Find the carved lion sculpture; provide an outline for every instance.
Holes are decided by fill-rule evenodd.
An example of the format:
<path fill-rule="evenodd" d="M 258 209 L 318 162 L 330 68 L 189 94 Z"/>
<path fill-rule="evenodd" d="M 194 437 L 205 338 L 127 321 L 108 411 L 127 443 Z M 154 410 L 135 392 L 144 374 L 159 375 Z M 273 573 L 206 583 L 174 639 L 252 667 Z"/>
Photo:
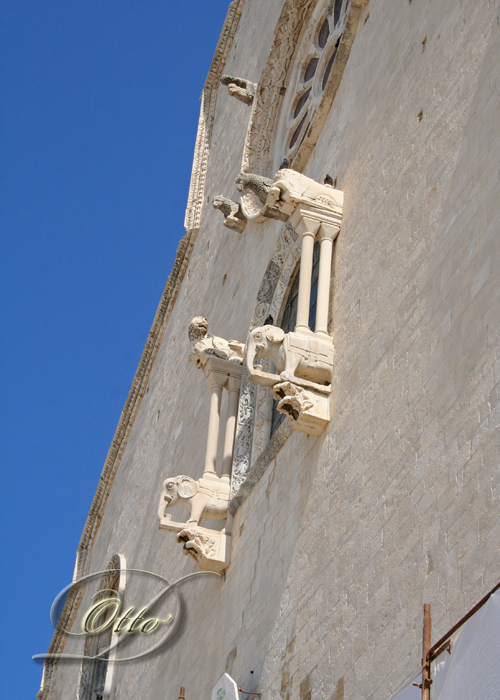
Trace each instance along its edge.
<path fill-rule="evenodd" d="M 213 200 L 213 207 L 221 211 L 225 215 L 224 225 L 232 230 L 242 233 L 246 224 L 246 220 L 243 214 L 241 213 L 240 204 L 229 199 L 221 195 L 216 195 Z"/>
<path fill-rule="evenodd" d="M 160 518 L 163 514 L 161 510 L 181 503 L 190 513 L 187 523 L 199 525 L 201 519 L 214 520 L 223 520 L 228 518 L 229 491 L 230 487 L 228 482 L 224 482 L 219 479 L 205 479 L 201 478 L 197 481 L 188 476 L 180 475 L 179 476 L 166 478 L 162 485 L 162 499 L 160 503 Z"/>
<path fill-rule="evenodd" d="M 242 364 L 245 350 L 245 345 L 234 340 L 228 341 L 222 338 L 211 335 L 208 331 L 208 321 L 203 317 L 194 317 L 191 322 L 188 331 L 189 340 L 191 341 L 192 349 L 188 359 L 198 367 L 203 369 L 210 357 L 217 357 L 224 360 L 238 364 Z"/>

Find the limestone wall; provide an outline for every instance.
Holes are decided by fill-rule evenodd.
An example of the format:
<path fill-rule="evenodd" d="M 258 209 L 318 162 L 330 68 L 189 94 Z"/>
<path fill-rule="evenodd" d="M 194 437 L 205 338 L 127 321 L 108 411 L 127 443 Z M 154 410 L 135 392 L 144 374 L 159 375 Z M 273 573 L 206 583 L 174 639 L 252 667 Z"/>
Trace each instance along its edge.
<path fill-rule="evenodd" d="M 486 1 L 371 0 L 362 15 L 343 78 L 328 120 L 304 173 L 320 181 L 328 171 L 345 193 L 344 221 L 334 250 L 332 328 L 336 354 L 331 425 L 319 439 L 293 432 L 235 515 L 231 564 L 224 580 L 201 577 L 186 585 L 187 620 L 180 640 L 161 654 L 115 668 L 115 699 L 174 700 L 184 684 L 187 700 L 208 699 L 215 681 L 227 670 L 245 689 L 258 688 L 264 699 L 384 700 L 420 663 L 423 602 L 431 602 L 434 640 L 452 625 L 500 579 L 499 466 L 500 189 L 499 156 L 500 91 L 499 3 Z M 242 235 L 222 227 L 222 215 L 210 205 L 216 194 L 233 197 L 250 110 L 221 87 L 217 99 L 200 230 L 141 405 L 125 450 L 87 563 L 90 570 L 103 569 L 115 551 L 124 555 L 128 566 L 154 571 L 175 579 L 198 568 L 181 550 L 172 534 L 158 530 L 157 505 L 162 479 L 182 472 L 197 478 L 202 471 L 210 395 L 201 372 L 188 362 L 187 327 L 192 316 L 205 315 L 214 334 L 245 341 L 258 290 L 283 223 L 249 224 Z M 225 71 L 257 82 L 269 52 L 282 2 L 246 2 Z M 79 664 L 58 664 L 52 700 L 75 698 Z M 144 601 L 150 584 L 132 581 L 126 594 Z"/>

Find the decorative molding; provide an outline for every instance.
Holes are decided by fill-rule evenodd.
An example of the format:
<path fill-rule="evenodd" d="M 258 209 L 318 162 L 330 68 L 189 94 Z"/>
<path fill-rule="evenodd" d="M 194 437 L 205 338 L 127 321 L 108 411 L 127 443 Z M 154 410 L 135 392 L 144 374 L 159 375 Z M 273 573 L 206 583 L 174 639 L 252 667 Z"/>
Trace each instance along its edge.
<path fill-rule="evenodd" d="M 249 128 L 246 136 L 241 171 L 249 173 L 261 173 L 270 170 L 269 161 L 272 141 L 283 95 L 288 83 L 290 66 L 303 29 L 307 26 L 312 12 L 316 4 L 316 0 L 285 0 L 276 28 L 273 44 L 264 69 L 261 75 L 253 105 Z"/>
<path fill-rule="evenodd" d="M 267 173 L 275 169 L 286 154 L 280 149 L 272 147 L 278 136 L 283 97 L 287 92 L 292 75 L 292 62 L 298 51 L 301 51 L 304 37 L 310 34 L 310 21 L 317 4 L 317 0 L 286 0 L 283 5 L 276 29 L 273 43 L 257 87 L 256 95 L 254 99 L 244 146 L 241 171 L 245 173 Z M 341 41 L 339 45 L 334 65 L 319 105 L 314 115 L 307 134 L 293 160 L 293 168 L 299 171 L 303 170 L 318 139 L 340 83 L 355 35 L 360 15 L 369 0 L 356 0 L 350 4 Z M 250 218 L 258 218 L 258 203 L 252 193 L 245 193 L 241 199 L 242 210 Z"/>
<path fill-rule="evenodd" d="M 231 496 L 235 497 L 253 469 L 254 465 L 268 445 L 272 399 L 268 390 L 250 382 L 248 372 L 244 365 L 243 370 L 232 474 Z M 291 283 L 291 279 L 300 258 L 300 238 L 291 224 L 287 223 L 280 232 L 277 242 L 258 292 L 255 309 L 252 317 L 250 330 L 264 324 L 265 319 L 270 315 L 278 322 L 283 301 Z"/>
<path fill-rule="evenodd" d="M 284 421 L 275 432 L 267 444 L 265 449 L 254 463 L 250 472 L 249 472 L 230 502 L 229 507 L 229 512 L 234 515 L 265 472 L 268 466 L 293 432 L 293 424 L 289 421 Z"/>
<path fill-rule="evenodd" d="M 110 448 L 79 544 L 74 577 L 79 578 L 87 572 L 88 553 L 94 542 L 118 468 L 143 397 L 146 391 L 153 364 L 156 358 L 186 270 L 198 231 L 204 199 L 204 191 L 217 93 L 225 65 L 246 0 L 234 0 L 230 4 L 211 66 L 204 86 L 185 220 L 186 233 L 180 241 L 173 267 L 163 293 Z M 69 593 L 61 615 L 61 627 L 70 629 L 76 617 L 82 594 Z M 58 660 L 46 660 L 44 666 L 41 687 L 37 697 L 41 700 L 48 700 Z M 66 638 L 56 629 L 48 650 L 50 654 L 63 652 Z"/>
<path fill-rule="evenodd" d="M 234 496 L 242 485 L 251 469 L 251 460 L 253 428 L 255 410 L 256 386 L 248 381 L 248 373 L 243 366 L 240 398 L 238 410 L 238 415 L 235 439 L 234 454 L 232 470 L 231 489 L 230 496 Z"/>

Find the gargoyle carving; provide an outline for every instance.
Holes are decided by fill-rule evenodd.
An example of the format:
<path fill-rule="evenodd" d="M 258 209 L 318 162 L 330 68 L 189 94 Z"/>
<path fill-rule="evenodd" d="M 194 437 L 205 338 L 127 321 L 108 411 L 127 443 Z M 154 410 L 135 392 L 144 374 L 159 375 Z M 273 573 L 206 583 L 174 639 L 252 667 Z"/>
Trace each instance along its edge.
<path fill-rule="evenodd" d="M 245 79 L 223 75 L 220 80 L 221 84 L 226 85 L 228 88 L 229 95 L 236 97 L 239 100 L 247 105 L 251 105 L 254 99 L 257 85 L 254 83 Z"/>
<path fill-rule="evenodd" d="M 219 358 L 237 364 L 242 364 L 245 350 L 245 345 L 234 340 L 228 341 L 222 338 L 211 335 L 208 331 L 208 321 L 203 317 L 194 317 L 191 322 L 188 330 L 189 340 L 191 341 L 192 349 L 188 359 L 199 368 L 203 369 L 211 357 Z"/>
<path fill-rule="evenodd" d="M 224 197 L 220 195 L 214 197 L 213 202 L 213 207 L 220 210 L 224 214 L 225 218 L 223 224 L 230 229 L 241 233 L 244 231 L 246 224 L 246 219 L 242 213 L 240 208 L 240 204 Z"/>
<path fill-rule="evenodd" d="M 207 479 L 201 478 L 196 481 L 189 476 L 182 475 L 174 477 L 169 477 L 163 482 L 159 508 L 160 522 L 165 516 L 165 509 L 180 504 L 189 510 L 188 524 L 199 526 L 201 519 L 214 520 L 225 520 L 228 516 L 229 492 L 229 483 L 220 479 Z"/>
<path fill-rule="evenodd" d="M 274 385 L 271 392 L 274 398 L 278 403 L 277 407 L 280 412 L 283 413 L 296 422 L 302 414 L 313 406 L 313 403 L 302 387 L 296 385 L 291 382 L 281 382 Z"/>
<path fill-rule="evenodd" d="M 293 421 L 295 429 L 311 435 L 318 435 L 322 433 L 330 419 L 329 395 L 319 393 L 315 391 L 301 387 L 292 382 L 280 382 L 272 387 L 271 392 L 273 397 L 277 402 L 277 409 Z"/>
<path fill-rule="evenodd" d="M 322 394 L 330 394 L 333 365 L 333 346 L 331 342 L 322 340 L 312 335 L 304 335 L 292 332 L 286 334 L 281 328 L 269 324 L 252 330 L 249 335 L 246 354 L 246 363 L 249 373 L 249 378 L 252 382 L 266 386 L 273 386 L 278 383 L 287 381 L 302 387 L 312 389 Z M 254 359 L 268 358 L 273 361 L 278 374 L 263 372 L 261 365 L 254 366 Z"/>

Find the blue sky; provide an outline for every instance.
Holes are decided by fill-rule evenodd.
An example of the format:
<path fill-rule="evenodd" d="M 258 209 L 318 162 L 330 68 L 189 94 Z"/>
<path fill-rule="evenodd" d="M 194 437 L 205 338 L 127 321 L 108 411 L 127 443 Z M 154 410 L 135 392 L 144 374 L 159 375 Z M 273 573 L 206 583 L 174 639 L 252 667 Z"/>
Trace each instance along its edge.
<path fill-rule="evenodd" d="M 199 98 L 228 6 L 229 1 L 117 0 L 3 0 L 1 14 L 1 137 L 2 353 L 2 482 L 1 632 L 4 698 L 35 698 L 40 683 L 42 667 L 31 660 L 31 654 L 45 652 L 53 635 L 48 612 L 54 596 L 71 580 L 78 543 L 106 455 L 181 237 L 199 112 Z"/>

